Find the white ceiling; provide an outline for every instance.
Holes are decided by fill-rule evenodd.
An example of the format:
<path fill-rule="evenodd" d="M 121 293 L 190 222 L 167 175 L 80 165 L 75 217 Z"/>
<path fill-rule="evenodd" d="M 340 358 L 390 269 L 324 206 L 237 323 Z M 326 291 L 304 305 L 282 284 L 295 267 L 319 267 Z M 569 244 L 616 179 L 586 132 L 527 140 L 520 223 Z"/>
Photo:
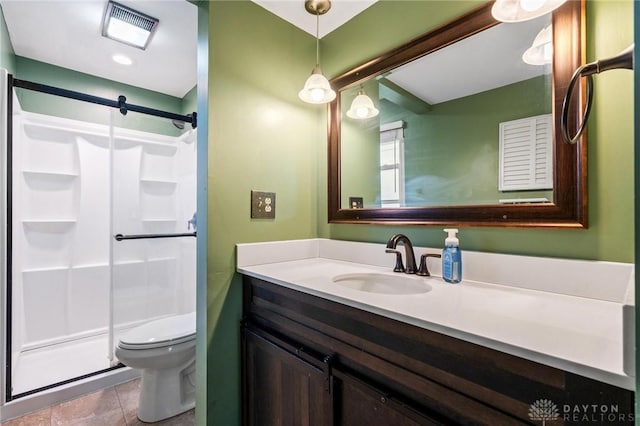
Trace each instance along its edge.
<path fill-rule="evenodd" d="M 197 6 L 183 0 L 117 0 L 122 4 L 159 19 L 159 25 L 156 33 L 145 51 L 111 40 L 101 36 L 101 25 L 107 0 L 24 1 L 16 0 L 0 0 L 14 51 L 17 55 L 67 68 L 182 98 L 196 83 Z M 134 60 L 131 66 L 118 65 L 111 58 L 116 53 L 123 54 Z"/>
<path fill-rule="evenodd" d="M 533 20 L 515 24 L 507 23 L 501 24 L 421 58 L 393 71 L 385 77 L 419 98 L 432 105 L 486 91 L 542 75 L 551 73 L 551 65 L 533 66 L 523 62 L 522 55 L 531 45 L 539 31 L 550 24 L 550 14 Z"/>
<path fill-rule="evenodd" d="M 185 0 L 117 0 L 117 2 L 160 20 L 156 33 L 145 51 L 119 43 L 101 36 L 101 23 L 108 0 L 0 0 L 5 17 L 12 45 L 17 55 L 112 80 L 182 98 L 196 83 L 197 7 Z M 259 5 L 309 33 L 315 35 L 316 18 L 304 10 L 304 0 L 253 0 Z M 333 0 L 331 10 L 320 18 L 320 30 L 322 35 L 332 31 L 375 2 L 377 0 Z M 117 65 L 112 59 L 113 54 L 123 54 L 134 60 L 131 66 Z"/>
<path fill-rule="evenodd" d="M 304 0 L 252 0 L 252 1 L 299 28 L 316 37 L 316 16 L 307 12 L 304 7 Z M 319 17 L 319 37 L 321 38 L 339 27 L 375 3 L 378 0 L 331 0 L 331 7 L 329 11 Z"/>

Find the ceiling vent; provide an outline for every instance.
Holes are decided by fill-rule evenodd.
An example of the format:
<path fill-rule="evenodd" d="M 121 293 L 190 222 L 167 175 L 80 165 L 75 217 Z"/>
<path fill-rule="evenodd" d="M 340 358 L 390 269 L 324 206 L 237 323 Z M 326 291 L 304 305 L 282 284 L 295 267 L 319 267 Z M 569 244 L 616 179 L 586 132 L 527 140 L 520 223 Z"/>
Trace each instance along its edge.
<path fill-rule="evenodd" d="M 102 35 L 108 38 L 145 50 L 157 28 L 159 20 L 137 11 L 112 1 L 109 1 L 104 16 L 102 28 Z"/>

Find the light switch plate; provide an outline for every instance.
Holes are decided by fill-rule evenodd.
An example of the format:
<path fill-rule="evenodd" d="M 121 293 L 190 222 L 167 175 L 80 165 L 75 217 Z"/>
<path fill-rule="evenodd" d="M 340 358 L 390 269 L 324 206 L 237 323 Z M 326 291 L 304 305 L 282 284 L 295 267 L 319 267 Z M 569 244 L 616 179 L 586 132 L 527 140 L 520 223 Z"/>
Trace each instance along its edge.
<path fill-rule="evenodd" d="M 276 197 L 275 199 L 276 194 L 272 192 L 255 191 L 251 190 L 251 218 L 266 219 L 274 219 L 275 217 Z"/>

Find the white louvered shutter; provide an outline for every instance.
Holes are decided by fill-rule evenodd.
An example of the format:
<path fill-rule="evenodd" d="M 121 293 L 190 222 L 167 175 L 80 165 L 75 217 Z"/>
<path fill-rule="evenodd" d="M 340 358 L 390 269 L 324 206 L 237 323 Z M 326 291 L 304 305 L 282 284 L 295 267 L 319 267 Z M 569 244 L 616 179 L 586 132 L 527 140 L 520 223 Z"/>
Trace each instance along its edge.
<path fill-rule="evenodd" d="M 552 189 L 553 185 L 552 166 L 552 127 L 551 114 L 543 115 L 505 122 L 499 124 L 500 163 L 499 186 L 499 191 L 530 190 L 537 190 Z"/>

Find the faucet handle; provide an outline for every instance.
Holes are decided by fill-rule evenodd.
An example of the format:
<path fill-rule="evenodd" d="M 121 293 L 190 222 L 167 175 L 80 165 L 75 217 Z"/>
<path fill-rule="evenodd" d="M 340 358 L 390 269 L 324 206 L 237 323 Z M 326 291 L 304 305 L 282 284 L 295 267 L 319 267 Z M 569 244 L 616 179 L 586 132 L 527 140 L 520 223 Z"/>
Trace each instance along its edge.
<path fill-rule="evenodd" d="M 427 257 L 441 258 L 441 254 L 427 253 L 425 253 L 421 255 L 419 268 L 416 274 L 420 276 L 429 276 L 431 275 L 427 267 Z"/>
<path fill-rule="evenodd" d="M 400 251 L 392 249 L 386 249 L 385 252 L 388 253 L 395 253 L 396 255 L 396 264 L 393 270 L 395 272 L 405 272 L 405 270 L 402 259 L 402 255 Z"/>

